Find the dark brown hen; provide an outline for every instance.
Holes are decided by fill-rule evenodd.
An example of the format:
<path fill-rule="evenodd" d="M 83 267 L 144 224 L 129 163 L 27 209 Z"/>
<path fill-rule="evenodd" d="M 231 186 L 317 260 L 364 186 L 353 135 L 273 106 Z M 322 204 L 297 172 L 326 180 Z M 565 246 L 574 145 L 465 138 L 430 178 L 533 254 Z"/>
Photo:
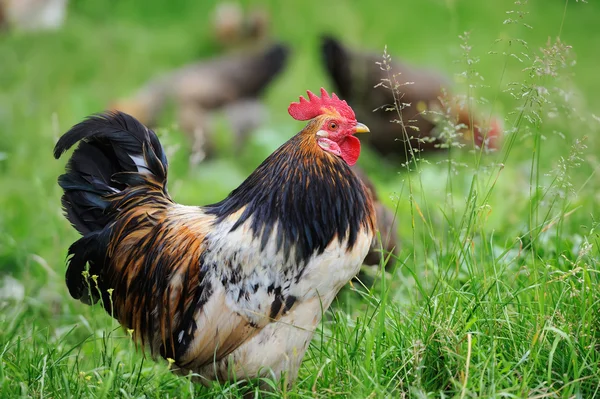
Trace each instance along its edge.
<path fill-rule="evenodd" d="M 359 118 L 369 125 L 374 133 L 366 141 L 368 145 L 382 155 L 396 157 L 402 160 L 410 159 L 410 149 L 417 149 L 422 157 L 441 149 L 435 114 L 427 111 L 441 111 L 448 108 L 448 104 L 441 105 L 440 98 L 444 95 L 443 91 L 451 88 L 450 82 L 437 72 L 408 65 L 396 59 L 393 60 L 391 73 L 398 74 L 399 84 L 412 83 L 401 86 L 400 90 L 403 94 L 399 102 L 410 104 L 402 110 L 402 119 L 405 125 L 409 125 L 415 128 L 406 128 L 406 135 L 401 124 L 389 122 L 393 119 L 398 119 L 397 114 L 385 110 L 394 106 L 394 97 L 390 90 L 377 86 L 385 79 L 389 78 L 388 73 L 381 68 L 382 55 L 349 49 L 334 38 L 326 36 L 322 39 L 321 52 L 325 68 L 340 95 L 347 99 Z M 487 129 L 480 125 L 478 118 L 473 116 L 465 109 L 453 105 L 450 112 L 451 122 L 464 125 L 462 142 L 469 144 L 473 142 L 480 147 L 483 143 L 489 148 L 496 148 L 499 144 L 501 131 L 497 121 L 492 121 L 491 129 Z M 407 134 L 410 139 L 410 146 L 407 145 Z"/>

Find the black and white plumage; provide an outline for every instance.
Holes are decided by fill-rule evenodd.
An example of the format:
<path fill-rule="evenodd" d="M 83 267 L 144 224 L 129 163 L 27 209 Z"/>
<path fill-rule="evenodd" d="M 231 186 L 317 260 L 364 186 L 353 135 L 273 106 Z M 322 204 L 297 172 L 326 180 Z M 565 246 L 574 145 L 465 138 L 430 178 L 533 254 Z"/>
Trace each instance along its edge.
<path fill-rule="evenodd" d="M 351 120 L 347 122 L 333 109 L 312 119 L 305 128 L 277 150 L 222 202 L 202 207 L 178 205 L 167 194 L 167 161 L 156 135 L 133 118 L 123 113 L 111 113 L 92 117 L 75 126 L 60 139 L 55 148 L 57 158 L 70 147 L 80 142 L 58 182 L 64 190 L 63 203 L 67 217 L 83 237 L 71 246 L 66 280 L 71 296 L 88 304 L 103 299 L 104 305 L 124 327 L 134 330 L 134 338 L 155 353 L 172 359 L 180 372 L 195 371 L 203 381 L 230 379 L 233 373 L 239 378 L 269 375 L 271 370 L 278 378 L 286 374 L 289 383 L 293 382 L 314 330 L 337 293 L 358 271 L 369 249 L 374 233 L 374 211 L 366 189 L 341 156 L 335 155 L 318 142 L 323 136 L 322 126 L 332 126 L 332 121 L 350 128 L 340 136 L 332 134 L 331 141 L 340 143 L 364 126 Z"/>

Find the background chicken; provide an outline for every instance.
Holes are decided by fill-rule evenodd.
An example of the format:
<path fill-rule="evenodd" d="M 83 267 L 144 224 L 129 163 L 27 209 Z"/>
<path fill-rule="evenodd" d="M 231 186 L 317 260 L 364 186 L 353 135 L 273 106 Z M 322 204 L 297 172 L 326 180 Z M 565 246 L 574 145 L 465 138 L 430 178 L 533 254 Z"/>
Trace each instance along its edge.
<path fill-rule="evenodd" d="M 174 102 L 180 127 L 190 136 L 195 154 L 199 161 L 211 153 L 213 147 L 214 121 L 215 113 L 221 111 L 234 127 L 233 131 L 237 135 L 235 142 L 242 145 L 247 134 L 264 120 L 266 111 L 259 100 L 260 96 L 271 82 L 285 67 L 289 51 L 283 44 L 277 44 L 267 47 L 237 52 L 191 64 L 157 78 L 145 85 L 131 98 L 112 103 L 111 108 L 130 114 L 146 125 L 155 126 L 166 104 L 170 101 Z"/>
<path fill-rule="evenodd" d="M 0 32 L 1 32 L 6 29 L 8 25 L 7 26 L 8 22 L 6 21 L 6 17 L 4 8 L 1 2 L 0 4 Z"/>
<path fill-rule="evenodd" d="M 22 31 L 54 30 L 58 28 L 63 24 L 66 14 L 67 0 L 0 0 L 0 28 L 7 27 Z"/>
<path fill-rule="evenodd" d="M 207 110 L 190 101 L 185 101 L 178 104 L 177 117 L 181 129 L 189 135 L 192 140 L 190 163 L 197 164 L 206 158 L 214 155 L 216 151 L 216 133 L 220 125 L 224 121 L 228 130 L 233 135 L 232 149 L 235 154 L 239 153 L 250 136 L 251 132 L 263 125 L 268 118 L 268 112 L 264 104 L 258 98 L 243 98 L 212 111 Z"/>
<path fill-rule="evenodd" d="M 223 201 L 203 207 L 184 206 L 174 203 L 167 192 L 167 160 L 157 136 L 130 116 L 122 113 L 111 113 L 93 117 L 75 126 L 57 142 L 54 153 L 57 158 L 72 145 L 80 142 L 58 183 L 65 190 L 62 201 L 68 219 L 83 237 L 70 246 L 66 282 L 72 296 L 88 304 L 102 299 L 105 307 L 125 328 L 133 329 L 135 340 L 150 347 L 151 352 L 174 360 L 180 372 L 195 371 L 205 380 L 228 379 L 232 370 L 239 378 L 267 375 L 271 368 L 277 377 L 286 372 L 289 383 L 294 380 L 304 353 L 322 314 L 342 287 L 357 273 L 372 243 L 374 232 L 374 211 L 367 190 L 350 168 L 360 156 L 360 143 L 353 134 L 369 130 L 357 122 L 352 109 L 335 95 L 331 97 L 322 89 L 320 98 L 309 92 L 309 102 L 303 98 L 289 106 L 289 114 L 297 120 L 309 120 L 307 126 L 273 153 L 236 189 Z"/>
<path fill-rule="evenodd" d="M 215 8 L 212 17 L 212 21 L 214 36 L 215 40 L 223 47 L 233 47 L 254 44 L 263 40 L 268 36 L 269 26 L 269 17 L 266 10 L 259 8 L 254 8 L 244 12 L 239 3 L 233 2 L 219 2 Z"/>
<path fill-rule="evenodd" d="M 392 267 L 395 263 L 394 257 L 398 256 L 400 240 L 399 241 L 398 230 L 397 216 L 396 212 L 382 203 L 377 193 L 377 190 L 373 182 L 361 168 L 355 165 L 352 168 L 354 172 L 362 181 L 365 185 L 373 203 L 376 215 L 377 227 L 379 234 L 374 237 L 371 247 L 364 261 L 364 265 L 380 265 L 382 259 L 387 259 L 390 253 L 393 255 L 385 266 L 388 268 Z"/>
<path fill-rule="evenodd" d="M 486 126 L 464 108 L 455 104 L 449 105 L 451 99 L 442 104 L 439 97 L 445 97 L 443 90 L 448 90 L 451 86 L 449 81 L 441 75 L 433 71 L 410 66 L 395 59 L 392 65 L 392 73 L 399 74 L 399 83 L 411 82 L 415 84 L 403 85 L 400 89 L 403 95 L 400 101 L 411 105 L 402 110 L 403 124 L 412 126 L 418 129 L 407 128 L 411 147 L 407 147 L 402 125 L 389 122 L 398 117 L 381 107 L 386 105 L 393 106 L 394 100 L 392 92 L 381 87 L 375 87 L 388 77 L 378 64 L 382 62 L 382 54 L 355 51 L 347 48 L 332 37 L 323 37 L 321 47 L 323 62 L 328 74 L 340 95 L 345 98 L 355 110 L 359 118 L 367 123 L 376 133 L 368 138 L 367 143 L 380 154 L 395 156 L 405 161 L 410 148 L 417 149 L 425 154 L 440 150 L 439 129 L 435 119 L 440 119 L 439 114 L 449 114 L 452 123 L 456 125 L 464 125 L 462 141 L 469 144 L 473 142 L 479 146 L 485 143 L 488 148 L 498 148 L 501 132 L 499 121 L 493 120 L 490 128 Z"/>

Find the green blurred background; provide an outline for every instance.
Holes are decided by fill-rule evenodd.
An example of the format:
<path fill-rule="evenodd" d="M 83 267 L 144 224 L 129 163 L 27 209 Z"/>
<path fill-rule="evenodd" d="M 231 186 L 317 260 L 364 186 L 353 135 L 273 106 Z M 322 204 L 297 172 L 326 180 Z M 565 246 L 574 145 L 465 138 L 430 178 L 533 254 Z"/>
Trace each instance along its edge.
<path fill-rule="evenodd" d="M 61 294 L 65 292 L 62 281 L 66 248 L 78 236 L 62 216 L 56 179 L 63 169 L 65 161 L 52 159 L 52 148 L 60 135 L 87 115 L 103 110 L 111 100 L 129 95 L 149 79 L 160 73 L 220 52 L 212 40 L 209 17 L 215 5 L 214 1 L 152 1 L 118 0 L 94 1 L 74 0 L 69 3 L 66 22 L 62 28 L 54 32 L 31 33 L 8 32 L 0 37 L 0 273 L 9 273 L 24 281 L 27 294 L 34 296 L 42 286 Z M 274 1 L 242 2 L 243 7 L 264 6 L 270 13 L 272 37 L 291 46 L 292 52 L 288 67 L 267 91 L 266 98 L 271 114 L 270 122 L 258 131 L 239 160 L 226 152 L 216 159 L 191 169 L 187 162 L 188 151 L 184 137 L 168 116 L 162 119 L 159 133 L 171 154 L 170 190 L 176 200 L 189 204 L 201 204 L 220 199 L 240 183 L 266 155 L 302 127 L 286 113 L 287 105 L 306 91 L 331 86 L 320 64 L 318 49 L 320 34 L 332 33 L 349 45 L 383 53 L 385 45 L 392 55 L 415 64 L 435 68 L 451 77 L 463 70 L 460 34 L 470 31 L 472 54 L 481 60 L 477 66 L 488 87 L 478 88 L 475 94 L 492 100 L 484 109 L 504 116 L 507 129 L 514 123 L 515 102 L 505 90 L 510 82 L 522 80 L 527 74 L 524 63 L 507 53 L 524 53 L 523 40 L 532 54 L 558 36 L 574 49 L 576 63 L 571 69 L 577 96 L 572 99 L 583 114 L 600 106 L 598 67 L 600 60 L 600 5 L 596 2 L 541 0 L 516 5 L 512 0 L 484 1 L 477 0 L 303 1 Z M 391 204 L 390 194 L 402 192 L 399 187 L 404 178 L 398 165 L 380 163 L 375 155 L 367 151 L 364 161 L 387 202 Z M 509 177 L 499 184 L 499 198 L 508 198 L 531 154 L 532 143 L 518 139 L 511 158 L 513 168 L 506 172 Z M 575 130 L 564 132 L 568 139 L 556 139 L 550 134 L 546 153 L 548 170 L 574 139 L 590 132 Z M 507 225 L 519 220 L 502 213 L 502 201 L 498 201 L 497 226 L 512 237 L 513 229 Z M 423 172 L 425 187 L 435 188 L 440 166 L 433 163 Z M 598 140 L 589 137 L 590 156 L 595 156 Z M 410 227 L 403 223 L 400 213 L 401 231 L 410 232 Z M 504 23 L 509 17 L 524 23 Z M 408 235 L 404 248 L 412 248 Z M 458 81 L 458 92 L 467 85 Z M 504 206 L 515 210 L 515 205 L 509 202 Z"/>
<path fill-rule="evenodd" d="M 510 287 L 510 299 L 495 299 L 504 305 L 523 292 L 522 320 L 515 316 L 515 325 L 524 328 L 523 347 L 530 344 L 529 327 L 549 317 L 542 300 L 522 287 L 539 287 L 535 275 L 538 258 L 563 269 L 572 267 L 558 261 L 559 253 L 573 260 L 584 237 L 596 223 L 594 217 L 600 198 L 597 171 L 600 167 L 598 131 L 600 127 L 600 78 L 600 3 L 592 0 L 587 3 L 573 0 L 489 1 L 476 0 L 298 1 L 242 1 L 244 8 L 261 5 L 270 13 L 272 38 L 286 43 L 292 51 L 287 68 L 268 89 L 265 97 L 271 119 L 255 133 L 239 158 L 226 149 L 215 159 L 193 167 L 188 164 L 189 144 L 170 113 L 164 116 L 157 131 L 170 157 L 169 191 L 177 202 L 201 205 L 219 200 L 238 185 L 269 153 L 303 127 L 289 117 L 286 106 L 308 90 L 332 87 L 320 63 L 319 37 L 328 32 L 350 46 L 383 53 L 385 46 L 394 57 L 441 71 L 452 78 L 466 69 L 461 34 L 470 32 L 471 58 L 480 61 L 472 66 L 486 79 L 473 88 L 473 97 L 488 99 L 480 108 L 487 115 L 498 114 L 504 121 L 507 145 L 498 153 L 484 157 L 483 168 L 471 168 L 477 161 L 466 150 L 452 155 L 461 166 L 452 172 L 452 188 L 447 189 L 449 170 L 442 155 L 422 166 L 412 199 L 408 199 L 407 174 L 400 165 L 383 161 L 366 149 L 359 163 L 367 169 L 388 206 L 397 205 L 402 258 L 414 272 L 410 279 L 405 269 L 396 274 L 400 286 L 393 294 L 398 303 L 413 303 L 417 309 L 431 306 L 416 287 L 429 284 L 464 289 L 446 301 L 455 304 L 483 289 L 486 277 L 496 276 L 496 262 L 511 250 L 516 262 L 506 260 L 500 276 Z M 213 41 L 210 20 L 216 1 L 180 0 L 71 0 L 64 26 L 56 31 L 34 33 L 4 32 L 0 36 L 0 314 L 0 328 L 9 332 L 2 339 L 11 342 L 17 378 L 38 382 L 39 371 L 20 359 L 15 342 L 41 328 L 43 332 L 35 336 L 30 363 L 40 364 L 62 344 L 49 339 L 45 350 L 34 349 L 51 331 L 60 341 L 72 327 L 77 343 L 90 331 L 87 319 L 109 328 L 108 316 L 89 318 L 104 312 L 90 309 L 69 298 L 64 283 L 65 255 L 77 234 L 62 215 L 57 177 L 64 171 L 65 159 L 55 160 L 51 152 L 59 136 L 87 115 L 103 110 L 113 99 L 130 96 L 137 88 L 160 73 L 222 52 Z M 459 258 L 450 236 L 465 206 L 473 176 L 481 173 L 485 179 L 499 175 L 489 198 L 479 201 L 492 209 L 484 224 L 475 226 L 475 240 L 488 234 L 491 250 L 482 255 L 481 269 L 457 272 L 456 282 L 437 278 L 436 260 Z M 557 215 L 568 222 L 540 239 L 535 257 L 521 259 L 518 238 L 526 236 L 536 213 L 550 209 L 530 186 L 539 183 L 547 188 L 558 181 L 560 191 L 571 185 L 575 193 L 557 193 L 555 198 L 562 198 Z M 533 129 L 535 123 L 517 122 L 523 102 L 506 91 L 513 86 L 525 91 L 559 88 L 570 94 L 561 103 L 567 110 L 552 119 L 542 105 L 544 123 Z M 528 68 L 557 37 L 573 48 L 567 64 L 557 77 L 532 78 Z M 577 168 L 573 163 L 561 176 L 573 142 L 585 136 L 587 147 Z M 417 221 L 415 234 L 411 221 L 413 208 L 410 200 L 416 200 L 430 218 L 431 233 Z M 26 311 L 6 312 L 4 298 L 24 294 Z M 472 82 L 456 79 L 456 94 L 465 93 Z M 471 311 L 465 306 L 467 316 L 486 311 L 484 298 Z M 439 210 L 451 203 L 455 205 L 456 220 Z M 516 351 L 512 354 L 516 370 L 523 363 Z M 418 331 L 420 342 L 430 336 L 429 331 Z M 446 245 L 446 252 L 438 256 L 429 254 Z M 498 162 L 505 162 L 503 168 L 484 168 Z M 538 147 L 535 142 L 538 133 L 545 139 Z M 531 157 L 542 149 L 538 164 Z M 442 316 L 443 322 L 454 323 L 451 316 Z M 440 275 L 446 276 L 446 265 L 440 265 Z M 530 261 L 534 275 L 524 271 Z M 472 277 L 463 288 L 464 275 Z M 554 296 L 563 297 L 561 285 Z M 412 310 L 407 310 L 407 321 L 413 318 Z M 4 280 L 8 274 L 18 280 Z M 534 168 L 537 178 L 529 178 Z"/>

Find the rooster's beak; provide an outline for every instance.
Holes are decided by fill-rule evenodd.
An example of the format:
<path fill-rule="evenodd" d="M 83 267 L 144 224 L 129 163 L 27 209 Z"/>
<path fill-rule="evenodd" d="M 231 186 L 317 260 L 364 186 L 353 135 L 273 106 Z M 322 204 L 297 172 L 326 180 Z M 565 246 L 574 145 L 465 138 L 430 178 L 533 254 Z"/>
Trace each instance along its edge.
<path fill-rule="evenodd" d="M 365 133 L 370 132 L 369 128 L 365 125 L 361 123 L 357 122 L 355 128 L 355 133 Z"/>

